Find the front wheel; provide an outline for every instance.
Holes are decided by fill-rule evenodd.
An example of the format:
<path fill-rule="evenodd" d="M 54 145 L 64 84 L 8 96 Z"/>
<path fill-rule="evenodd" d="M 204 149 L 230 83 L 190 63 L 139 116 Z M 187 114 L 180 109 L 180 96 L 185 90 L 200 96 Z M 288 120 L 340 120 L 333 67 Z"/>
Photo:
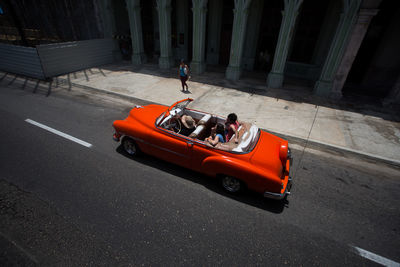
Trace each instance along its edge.
<path fill-rule="evenodd" d="M 237 193 L 242 190 L 243 190 L 244 186 L 242 182 L 238 179 L 234 177 L 230 176 L 223 176 L 221 182 L 222 180 L 222 185 L 224 189 L 230 193 Z"/>
<path fill-rule="evenodd" d="M 125 152 L 131 156 L 135 156 L 135 155 L 139 154 L 139 149 L 136 143 L 132 138 L 125 136 L 122 141 L 122 145 Z"/>

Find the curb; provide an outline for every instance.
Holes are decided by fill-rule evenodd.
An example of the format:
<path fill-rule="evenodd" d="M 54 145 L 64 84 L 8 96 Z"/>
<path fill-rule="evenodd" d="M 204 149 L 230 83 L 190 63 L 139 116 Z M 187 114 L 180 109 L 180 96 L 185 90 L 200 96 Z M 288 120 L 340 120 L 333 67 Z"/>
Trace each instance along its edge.
<path fill-rule="evenodd" d="M 325 143 L 315 140 L 310 139 L 308 140 L 303 138 L 272 131 L 264 128 L 259 128 L 265 131 L 287 140 L 292 142 L 304 146 L 305 142 L 308 148 L 316 148 L 326 150 L 335 151 L 341 153 L 345 153 L 362 158 L 368 160 L 378 161 L 395 167 L 400 167 L 400 161 L 398 160 L 392 159 L 371 154 L 340 146 Z M 121 99 L 133 101 L 137 103 L 142 105 L 155 104 L 160 104 L 158 103 L 138 98 L 131 96 L 96 88 L 78 84 L 70 82 L 72 85 L 79 88 L 84 89 L 90 90 L 96 92 L 117 97 Z M 67 80 L 62 78 L 57 78 L 63 82 L 68 82 Z"/>
<path fill-rule="evenodd" d="M 319 141 L 310 139 L 307 141 L 306 139 L 276 132 L 265 129 L 261 129 L 277 136 L 297 144 L 303 146 L 307 142 L 307 148 L 311 148 L 334 151 L 336 152 L 349 154 L 367 160 L 377 161 L 396 167 L 400 167 L 400 161 L 367 153 L 344 147 L 331 144 L 324 143 Z"/>

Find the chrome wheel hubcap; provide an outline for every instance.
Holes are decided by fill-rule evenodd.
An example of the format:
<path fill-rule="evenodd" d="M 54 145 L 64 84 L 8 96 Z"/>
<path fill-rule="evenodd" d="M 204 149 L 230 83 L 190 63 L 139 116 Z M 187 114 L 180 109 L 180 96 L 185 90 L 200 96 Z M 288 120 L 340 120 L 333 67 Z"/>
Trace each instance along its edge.
<path fill-rule="evenodd" d="M 240 181 L 233 177 L 227 176 L 223 178 L 222 182 L 223 186 L 227 191 L 232 192 L 236 192 L 240 190 Z"/>

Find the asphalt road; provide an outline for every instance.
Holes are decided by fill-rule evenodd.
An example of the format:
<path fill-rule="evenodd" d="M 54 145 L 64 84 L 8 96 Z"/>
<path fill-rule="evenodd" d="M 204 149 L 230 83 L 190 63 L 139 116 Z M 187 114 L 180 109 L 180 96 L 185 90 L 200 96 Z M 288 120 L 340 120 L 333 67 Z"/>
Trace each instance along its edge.
<path fill-rule="evenodd" d="M 113 120 L 125 117 L 133 105 L 140 104 L 86 92 L 80 89 L 54 88 L 50 96 L 46 97 L 46 88 L 39 88 L 34 95 L 31 87 L 15 83 L 11 85 L 1 82 L 0 90 L 0 265 L 50 266 L 105 265 L 109 266 L 124 265 L 225 265 L 229 266 L 262 265 L 373 266 L 378 264 L 366 258 L 374 254 L 384 257 L 383 262 L 394 264 L 400 263 L 400 170 L 396 168 L 343 155 L 337 152 L 305 150 L 298 144 L 293 146 L 295 160 L 293 168 L 294 184 L 291 195 L 283 202 L 264 199 L 251 191 L 236 197 L 226 194 L 215 180 L 146 155 L 135 159 L 128 158 L 112 139 L 113 130 L 111 126 Z M 26 122 L 27 118 L 82 140 L 93 146 L 87 147 Z M 361 256 L 356 247 L 368 251 Z"/>

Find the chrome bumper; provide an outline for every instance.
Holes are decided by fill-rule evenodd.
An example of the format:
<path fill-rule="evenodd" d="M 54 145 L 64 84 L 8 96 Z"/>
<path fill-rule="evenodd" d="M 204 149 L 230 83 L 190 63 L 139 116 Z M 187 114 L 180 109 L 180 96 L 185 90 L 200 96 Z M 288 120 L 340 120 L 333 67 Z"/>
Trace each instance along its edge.
<path fill-rule="evenodd" d="M 291 149 L 289 148 L 288 147 L 288 152 L 287 157 L 289 159 L 290 165 L 291 167 L 293 163 L 293 157 L 291 153 Z"/>
<path fill-rule="evenodd" d="M 285 190 L 284 193 L 279 193 L 267 192 L 269 191 L 264 192 L 264 197 L 267 198 L 278 200 L 279 200 L 283 199 L 286 195 L 290 195 L 291 194 L 290 192 L 292 185 L 292 178 L 289 176 L 288 182 Z"/>

